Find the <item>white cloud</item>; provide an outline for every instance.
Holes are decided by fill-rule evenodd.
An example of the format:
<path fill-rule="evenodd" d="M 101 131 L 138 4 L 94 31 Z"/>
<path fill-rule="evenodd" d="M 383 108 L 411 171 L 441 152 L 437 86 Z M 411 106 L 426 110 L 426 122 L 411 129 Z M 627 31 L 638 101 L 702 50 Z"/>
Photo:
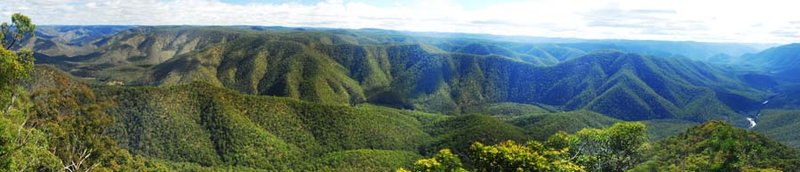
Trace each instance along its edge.
<path fill-rule="evenodd" d="M 795 9 L 799 4 L 792 1 L 762 0 L 758 1 L 697 0 L 539 0 L 503 1 L 481 7 L 467 9 L 463 3 L 453 0 L 414 0 L 380 6 L 355 1 L 331 0 L 310 4 L 289 3 L 277 4 L 259 3 L 231 4 L 212 0 L 24 0 L 0 0 L 0 17 L 7 19 L 12 12 L 20 12 L 30 16 L 37 24 L 59 24 L 80 25 L 103 24 L 138 25 L 268 25 L 355 28 L 376 28 L 416 31 L 460 32 L 559 37 L 639 39 L 714 41 L 727 42 L 759 42 L 784 43 L 800 41 L 800 14 Z"/>

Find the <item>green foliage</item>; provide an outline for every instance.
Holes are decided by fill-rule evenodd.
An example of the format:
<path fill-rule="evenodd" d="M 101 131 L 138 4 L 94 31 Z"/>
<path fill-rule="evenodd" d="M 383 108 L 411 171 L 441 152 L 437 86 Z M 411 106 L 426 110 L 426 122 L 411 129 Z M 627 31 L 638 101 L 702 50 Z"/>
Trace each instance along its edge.
<path fill-rule="evenodd" d="M 796 75 L 798 71 L 800 71 L 797 55 L 800 50 L 800 44 L 794 43 L 785 45 L 773 47 L 755 54 L 747 56 L 730 64 L 732 64 L 738 67 L 750 69 L 752 72 L 753 68 L 769 74 L 777 79 L 796 82 L 800 81 L 800 77 Z"/>
<path fill-rule="evenodd" d="M 458 156 L 454 154 L 448 149 L 442 149 L 430 158 L 422 159 L 417 160 L 413 165 L 412 171 L 419 172 L 458 172 L 467 171 L 463 167 L 462 163 Z"/>
<path fill-rule="evenodd" d="M 543 107 L 535 105 L 506 102 L 502 103 L 490 103 L 472 106 L 465 107 L 462 113 L 471 114 L 475 113 L 480 114 L 489 114 L 493 116 L 500 117 L 512 117 L 536 113 L 546 113 L 551 111 Z"/>
<path fill-rule="evenodd" d="M 368 106 L 351 107 L 304 102 L 283 98 L 245 95 L 201 83 L 161 88 L 130 88 L 108 87 L 99 88 L 100 95 L 109 97 L 115 105 L 109 110 L 117 120 L 109 129 L 109 135 L 126 147 L 134 154 L 175 161 L 193 162 L 209 166 L 231 165 L 273 170 L 292 169 L 303 169 L 312 165 L 306 159 L 332 152 L 359 149 L 403 150 L 414 151 L 431 138 L 422 129 L 422 125 L 413 113 L 380 107 Z M 421 114 L 417 114 L 420 119 L 426 118 Z M 168 106 L 159 102 L 171 102 Z"/>
<path fill-rule="evenodd" d="M 31 101 L 34 107 L 26 125 L 30 126 L 48 134 L 49 150 L 55 154 L 63 164 L 63 169 L 76 171 L 93 170 L 108 170 L 115 171 L 146 168 L 138 165 L 143 160 L 133 158 L 126 149 L 118 147 L 116 141 L 106 135 L 107 129 L 114 121 L 114 117 L 106 113 L 106 108 L 111 105 L 109 101 L 97 96 L 92 88 L 85 84 L 73 81 L 70 77 L 51 69 L 43 68 L 38 68 L 34 74 L 37 79 L 29 84 L 32 90 Z"/>
<path fill-rule="evenodd" d="M 484 145 L 480 142 L 476 142 L 472 144 L 468 152 L 468 159 L 469 165 L 477 171 L 584 171 L 583 167 L 574 163 L 569 159 L 568 152 L 569 148 L 556 148 L 556 149 L 544 147 L 541 143 L 535 141 L 531 141 L 524 145 L 521 145 L 509 140 L 500 143 L 496 145 Z M 420 159 L 415 162 L 411 171 L 420 172 L 440 172 L 467 171 L 462 164 L 457 155 L 452 154 L 449 149 L 442 149 L 430 158 Z M 400 169 L 397 171 L 403 171 L 406 169 Z"/>
<path fill-rule="evenodd" d="M 26 37 L 35 37 L 35 30 L 36 26 L 32 22 L 30 18 L 26 16 L 19 13 L 15 13 L 11 15 L 12 24 L 10 25 L 4 22 L 0 25 L 0 47 L 7 49 L 11 49 L 15 44 L 16 42 L 21 40 Z M 7 40 L 6 35 L 10 36 Z M 12 42 L 7 42 L 10 40 Z"/>
<path fill-rule="evenodd" d="M 413 152 L 406 151 L 386 150 L 358 149 L 360 150 L 351 150 L 328 153 L 318 158 L 314 162 L 315 166 L 322 166 L 315 171 L 351 171 L 355 172 L 366 171 L 391 171 L 398 168 L 411 166 L 415 159 L 420 159 L 419 155 Z"/>
<path fill-rule="evenodd" d="M 800 132 L 795 131 L 795 129 L 800 128 L 800 111 L 796 110 L 789 110 L 767 109 L 768 110 L 763 110 L 758 118 L 758 123 L 752 130 L 763 135 L 781 142 L 782 143 L 795 148 L 800 148 Z"/>
<path fill-rule="evenodd" d="M 579 131 L 568 139 L 570 143 L 570 154 L 575 157 L 577 163 L 583 165 L 589 171 L 624 171 L 645 160 L 644 156 L 649 147 L 646 128 L 642 123 L 630 122 L 622 122 L 605 129 L 584 129 Z M 556 138 L 548 139 L 553 143 L 563 144 L 564 141 L 557 141 L 564 136 L 555 135 Z"/>
<path fill-rule="evenodd" d="M 711 121 L 704 124 L 691 128 L 682 134 L 665 139 L 654 147 L 655 152 L 653 159 L 637 168 L 643 170 L 654 169 L 672 171 L 746 171 L 771 168 L 781 170 L 792 170 L 800 168 L 800 154 L 795 150 L 753 132 L 734 127 L 729 124 L 718 121 Z"/>
<path fill-rule="evenodd" d="M 655 141 L 660 140 L 667 137 L 679 134 L 694 126 L 699 125 L 700 123 L 689 121 L 684 120 L 666 119 L 662 119 L 660 120 L 653 120 L 639 121 L 644 123 L 647 127 L 649 137 L 651 141 Z"/>
<path fill-rule="evenodd" d="M 551 113 L 535 113 L 511 118 L 509 122 L 526 130 L 524 132 L 533 138 L 533 139 L 542 141 L 554 134 L 561 131 L 569 133 L 573 133 L 585 128 L 603 128 L 608 127 L 620 121 L 594 112 L 579 110 L 580 111 L 575 111 Z"/>
<path fill-rule="evenodd" d="M 523 141 L 529 138 L 524 134 L 522 129 L 506 123 L 491 116 L 479 115 L 476 114 L 456 117 L 437 123 L 430 129 L 429 133 L 434 136 L 433 141 L 423 149 L 423 154 L 431 154 L 441 149 L 448 148 L 461 155 L 466 155 L 465 150 L 466 152 L 474 141 L 490 144 L 495 144 L 506 140 Z"/>
<path fill-rule="evenodd" d="M 16 41 L 20 40 L 27 35 L 33 36 L 33 31 L 35 27 L 27 16 L 16 13 L 12 15 L 12 25 L 3 22 L 0 31 L 0 105 L 2 112 L 0 119 L 0 171 L 56 171 L 62 169 L 62 162 L 49 150 L 51 146 L 48 139 L 49 134 L 33 128 L 29 128 L 26 124 L 30 116 L 29 112 L 33 109 L 28 96 L 28 92 L 20 87 L 29 76 L 33 68 L 33 55 L 32 51 L 24 49 L 15 52 L 7 49 L 12 47 Z M 5 35 L 11 35 L 10 39 L 6 39 Z"/>
<path fill-rule="evenodd" d="M 27 128 L 25 124 L 32 106 L 29 100 L 25 100 L 27 96 L 25 90 L 19 90 L 21 99 L 9 108 L 9 112 L 0 117 L 0 171 L 34 171 L 39 170 L 56 171 L 63 168 L 61 160 L 50 151 L 51 146 L 49 142 L 47 134 L 34 128 Z"/>
<path fill-rule="evenodd" d="M 754 110 L 751 104 L 764 97 L 765 93 L 748 87 L 715 67 L 682 58 L 663 58 L 611 51 L 588 52 L 597 48 L 606 49 L 609 44 L 536 44 L 480 39 L 444 38 L 422 34 L 422 37 L 392 32 L 366 30 L 345 30 L 268 28 L 165 26 L 161 27 L 139 27 L 114 34 L 92 46 L 100 46 L 96 50 L 74 58 L 59 58 L 55 55 L 45 59 L 76 75 L 97 78 L 103 82 L 121 81 L 127 84 L 144 85 L 177 85 L 200 81 L 250 94 L 280 96 L 327 104 L 357 104 L 367 102 L 399 108 L 454 115 L 476 113 L 488 114 L 505 113 L 518 113 L 499 102 L 557 107 L 546 110 L 590 110 L 624 120 L 679 119 L 698 122 L 714 119 L 735 119 L 739 123 L 746 123 L 740 113 Z M 622 42 L 618 48 L 628 51 L 671 57 L 676 53 L 656 49 L 653 45 L 668 45 L 670 49 L 706 55 L 701 47 L 710 47 L 714 51 L 730 50 L 724 46 L 686 43 Z M 639 44 L 649 45 L 643 48 L 653 51 L 643 51 L 630 47 Z M 535 111 L 535 107 L 529 107 L 522 111 Z M 694 48 L 684 49 L 683 44 Z"/>
<path fill-rule="evenodd" d="M 323 170 L 392 169 L 409 165 L 418 155 L 412 152 L 431 139 L 422 129 L 423 121 L 429 125 L 442 120 L 443 116 L 367 105 L 356 107 L 325 105 L 281 98 L 245 95 L 200 83 L 189 85 L 159 88 L 89 87 L 51 68 L 41 67 L 36 70 L 36 80 L 30 84 L 35 92 L 33 97 L 36 107 L 29 124 L 48 133 L 49 150 L 54 150 L 58 158 L 68 163 L 83 161 L 83 168 L 91 167 L 95 170 L 128 171 L 143 171 L 164 169 L 198 171 L 226 171 L 232 169 L 249 171 L 268 170 Z M 365 163 L 360 168 L 348 168 L 347 164 Z M 380 151 L 347 151 L 360 149 L 385 149 Z M 316 161 L 309 160 L 321 156 L 329 158 Z M 316 164 L 327 160 L 328 165 Z"/>
<path fill-rule="evenodd" d="M 583 167 L 571 161 L 568 155 L 568 148 L 558 150 L 544 147 L 541 143 L 534 141 L 530 141 L 525 145 L 521 145 L 517 144 L 512 141 L 508 141 L 492 146 L 486 146 L 478 142 L 474 143 L 470 149 L 470 158 L 475 162 L 475 168 L 479 171 L 584 171 Z"/>
<path fill-rule="evenodd" d="M 32 50 L 26 49 L 21 49 L 15 52 L 11 50 L 15 43 L 26 36 L 33 37 L 34 33 L 35 25 L 32 24 L 30 18 L 18 13 L 12 14 L 12 25 L 9 26 L 7 23 L 3 22 L 0 30 L 0 77 L 0 104 L 2 106 L 4 114 L 7 115 L 9 107 L 15 102 L 13 102 L 17 97 L 17 93 L 16 88 L 21 82 L 29 77 L 29 73 L 33 70 L 34 59 Z M 9 35 L 11 37 L 6 39 L 5 35 Z M 7 42 L 9 40 L 12 42 Z"/>
<path fill-rule="evenodd" d="M 30 125 L 52 134 L 46 136 L 47 150 L 60 150 L 64 147 L 91 148 L 96 151 L 88 160 L 89 164 L 98 164 L 94 170 L 129 171 L 253 171 L 267 170 L 356 171 L 385 171 L 402 168 L 418 171 L 446 171 L 452 169 L 533 169 L 607 171 L 668 169 L 661 162 L 674 162 L 684 164 L 688 167 L 706 168 L 715 163 L 714 155 L 696 155 L 671 161 L 653 158 L 648 155 L 661 155 L 659 149 L 674 151 L 681 147 L 663 147 L 648 149 L 647 128 L 639 123 L 619 123 L 605 129 L 584 129 L 568 135 L 582 126 L 601 128 L 618 121 L 592 112 L 582 111 L 559 113 L 530 114 L 506 118 L 509 123 L 495 117 L 482 115 L 469 115 L 452 117 L 364 104 L 353 107 L 306 102 L 284 98 L 246 95 L 202 83 L 167 87 L 124 87 L 112 86 L 90 87 L 49 68 L 37 68 L 36 79 L 33 83 L 35 109 Z M 781 163 L 795 162 L 791 157 L 781 156 L 779 152 L 771 151 L 769 155 L 777 155 L 772 164 L 743 166 L 741 170 L 786 169 Z M 530 139 L 518 125 L 533 130 L 554 133 L 542 143 L 534 142 L 524 145 L 502 141 L 510 140 L 521 141 Z M 53 156 L 60 160 L 70 158 L 65 151 L 57 151 Z M 414 163 L 418 152 L 433 156 Z M 714 144 L 736 143 L 744 138 L 736 138 Z M 81 141 L 77 142 L 52 141 L 54 138 Z M 476 141 L 493 145 L 469 145 Z M 451 151 L 433 152 L 448 147 Z M 493 157 L 479 161 L 480 156 Z M 503 163 L 509 167 L 499 167 Z"/>
<path fill-rule="evenodd" d="M 58 48 L 36 53 L 38 58 L 93 81 L 139 85 L 162 85 L 158 87 L 89 86 L 49 68 L 42 68 L 31 85 L 32 99 L 18 86 L 33 68 L 33 52 L 24 50 L 0 52 L 3 78 L 2 102 L 13 115 L 0 119 L 2 146 L 25 148 L 19 150 L 3 148 L 12 159 L 1 159 L 5 169 L 91 168 L 100 171 L 385 171 L 401 167 L 417 171 L 460 171 L 466 168 L 488 171 L 582 171 L 667 170 L 783 170 L 796 168 L 793 150 L 753 134 L 741 134 L 739 130 L 717 127 L 699 135 L 692 132 L 660 142 L 657 149 L 650 149 L 648 138 L 660 138 L 708 119 L 727 119 L 743 123 L 741 112 L 753 111 L 766 93 L 748 87 L 715 67 L 679 58 L 660 58 L 613 51 L 587 53 L 594 44 L 544 45 L 497 41 L 429 38 L 366 30 L 319 30 L 300 31 L 284 28 L 176 27 L 138 27 L 94 40 L 69 39 L 60 41 L 46 39 L 26 41 L 39 43 L 30 46 L 70 47 L 65 42 L 76 42 L 86 49 L 51 54 Z M 793 134 L 766 127 L 791 127 L 794 119 L 788 112 L 767 114 L 755 130 L 790 140 Z M 19 31 L 34 30 L 28 18 L 15 15 L 12 19 Z M 616 120 L 645 120 L 649 127 L 636 123 L 620 123 Z M 419 153 L 433 157 L 414 162 Z M 412 111 L 367 104 L 364 101 Z M 25 104 L 34 104 L 31 110 L 22 110 Z M 536 139 L 523 146 L 515 142 Z M 462 115 L 473 113 L 492 115 Z M 24 142 L 28 137 L 36 142 Z"/>

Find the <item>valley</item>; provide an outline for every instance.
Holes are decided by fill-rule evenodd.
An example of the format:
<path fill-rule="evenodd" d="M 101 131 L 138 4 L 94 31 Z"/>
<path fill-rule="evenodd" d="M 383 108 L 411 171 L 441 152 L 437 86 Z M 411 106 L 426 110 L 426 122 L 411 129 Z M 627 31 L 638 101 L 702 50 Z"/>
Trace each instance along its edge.
<path fill-rule="evenodd" d="M 691 164 L 703 158 L 706 168 L 721 162 L 719 169 L 778 169 L 789 171 L 800 167 L 796 148 L 800 148 L 798 82 L 792 64 L 800 58 L 795 44 L 767 48 L 754 44 L 619 40 L 596 40 L 519 37 L 515 39 L 493 35 L 409 32 L 374 29 L 347 29 L 235 26 L 38 26 L 35 37 L 28 37 L 15 48 L 31 48 L 36 63 L 29 81 L 22 86 L 29 95 L 33 116 L 19 125 L 36 132 L 62 133 L 51 138 L 58 149 L 72 146 L 95 151 L 90 159 L 109 171 L 303 171 L 392 171 L 402 168 L 414 169 L 421 158 L 438 156 L 446 148 L 471 167 L 480 170 L 478 160 L 471 160 L 477 142 L 491 146 L 514 146 L 509 140 L 519 143 L 534 142 L 553 147 L 556 137 L 575 138 L 577 144 L 592 143 L 592 136 L 618 137 L 614 131 L 642 127 L 642 145 L 656 146 L 636 162 L 613 168 L 584 166 L 588 161 L 575 162 L 591 170 L 690 170 Z M 748 156 L 740 164 L 731 165 L 708 157 L 717 155 Z M 3 119 L 3 125 L 16 124 L 16 119 Z M 60 139 L 76 141 L 64 143 Z"/>

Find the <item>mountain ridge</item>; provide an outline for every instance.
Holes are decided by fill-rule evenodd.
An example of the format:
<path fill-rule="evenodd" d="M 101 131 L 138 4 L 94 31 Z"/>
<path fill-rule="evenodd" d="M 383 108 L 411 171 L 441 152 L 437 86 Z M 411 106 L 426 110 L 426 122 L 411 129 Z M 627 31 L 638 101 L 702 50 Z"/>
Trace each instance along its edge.
<path fill-rule="evenodd" d="M 106 38 L 108 42 L 96 54 L 84 61 L 71 61 L 66 64 L 81 66 L 77 71 L 70 71 L 79 76 L 98 78 L 102 81 L 116 81 L 136 85 L 176 85 L 201 81 L 251 94 L 281 96 L 322 103 L 345 104 L 356 104 L 374 100 L 397 102 L 398 106 L 432 112 L 458 114 L 466 107 L 479 104 L 502 102 L 552 105 L 568 110 L 587 109 L 622 119 L 631 120 L 674 118 L 696 121 L 731 118 L 741 124 L 745 124 L 742 112 L 751 111 L 750 107 L 732 107 L 731 104 L 757 104 L 765 93 L 743 86 L 738 79 L 708 65 L 682 58 L 655 57 L 613 51 L 573 52 L 563 47 L 540 48 L 500 43 L 477 44 L 472 41 L 426 39 L 418 37 L 398 35 L 384 35 L 346 30 L 319 31 L 287 30 L 240 30 L 223 27 L 176 27 L 142 27 L 123 31 Z M 627 100 L 634 106 L 618 111 L 614 99 Z M 490 48 L 480 52 L 466 52 L 460 45 Z M 525 55 L 514 49 L 530 52 L 535 49 L 541 57 Z M 531 63 L 531 58 L 544 59 L 548 64 Z M 713 108 L 700 108 L 699 104 L 711 104 Z M 721 100 L 721 95 L 739 98 Z M 567 51 L 566 55 L 552 56 Z M 453 47 L 442 46 L 452 42 Z"/>

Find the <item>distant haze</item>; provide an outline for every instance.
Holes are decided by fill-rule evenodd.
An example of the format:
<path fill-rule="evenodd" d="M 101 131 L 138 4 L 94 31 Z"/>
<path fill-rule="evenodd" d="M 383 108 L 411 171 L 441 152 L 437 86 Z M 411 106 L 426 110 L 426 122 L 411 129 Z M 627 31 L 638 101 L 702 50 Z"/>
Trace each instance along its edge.
<path fill-rule="evenodd" d="M 376 28 L 413 31 L 482 33 L 492 34 L 605 39 L 628 39 L 681 40 L 715 42 L 782 43 L 800 42 L 800 12 L 797 13 L 798 1 L 761 0 L 757 1 L 693 0 L 650 0 L 634 1 L 612 0 L 509 0 L 489 1 L 467 0 L 413 0 L 405 1 L 329 0 L 325 1 L 305 0 L 293 1 L 287 0 L 267 1 L 245 0 L 0 0 L 0 19 L 7 22 L 12 13 L 19 12 L 30 16 L 36 24 L 79 25 L 249 25 L 351 28 Z"/>

